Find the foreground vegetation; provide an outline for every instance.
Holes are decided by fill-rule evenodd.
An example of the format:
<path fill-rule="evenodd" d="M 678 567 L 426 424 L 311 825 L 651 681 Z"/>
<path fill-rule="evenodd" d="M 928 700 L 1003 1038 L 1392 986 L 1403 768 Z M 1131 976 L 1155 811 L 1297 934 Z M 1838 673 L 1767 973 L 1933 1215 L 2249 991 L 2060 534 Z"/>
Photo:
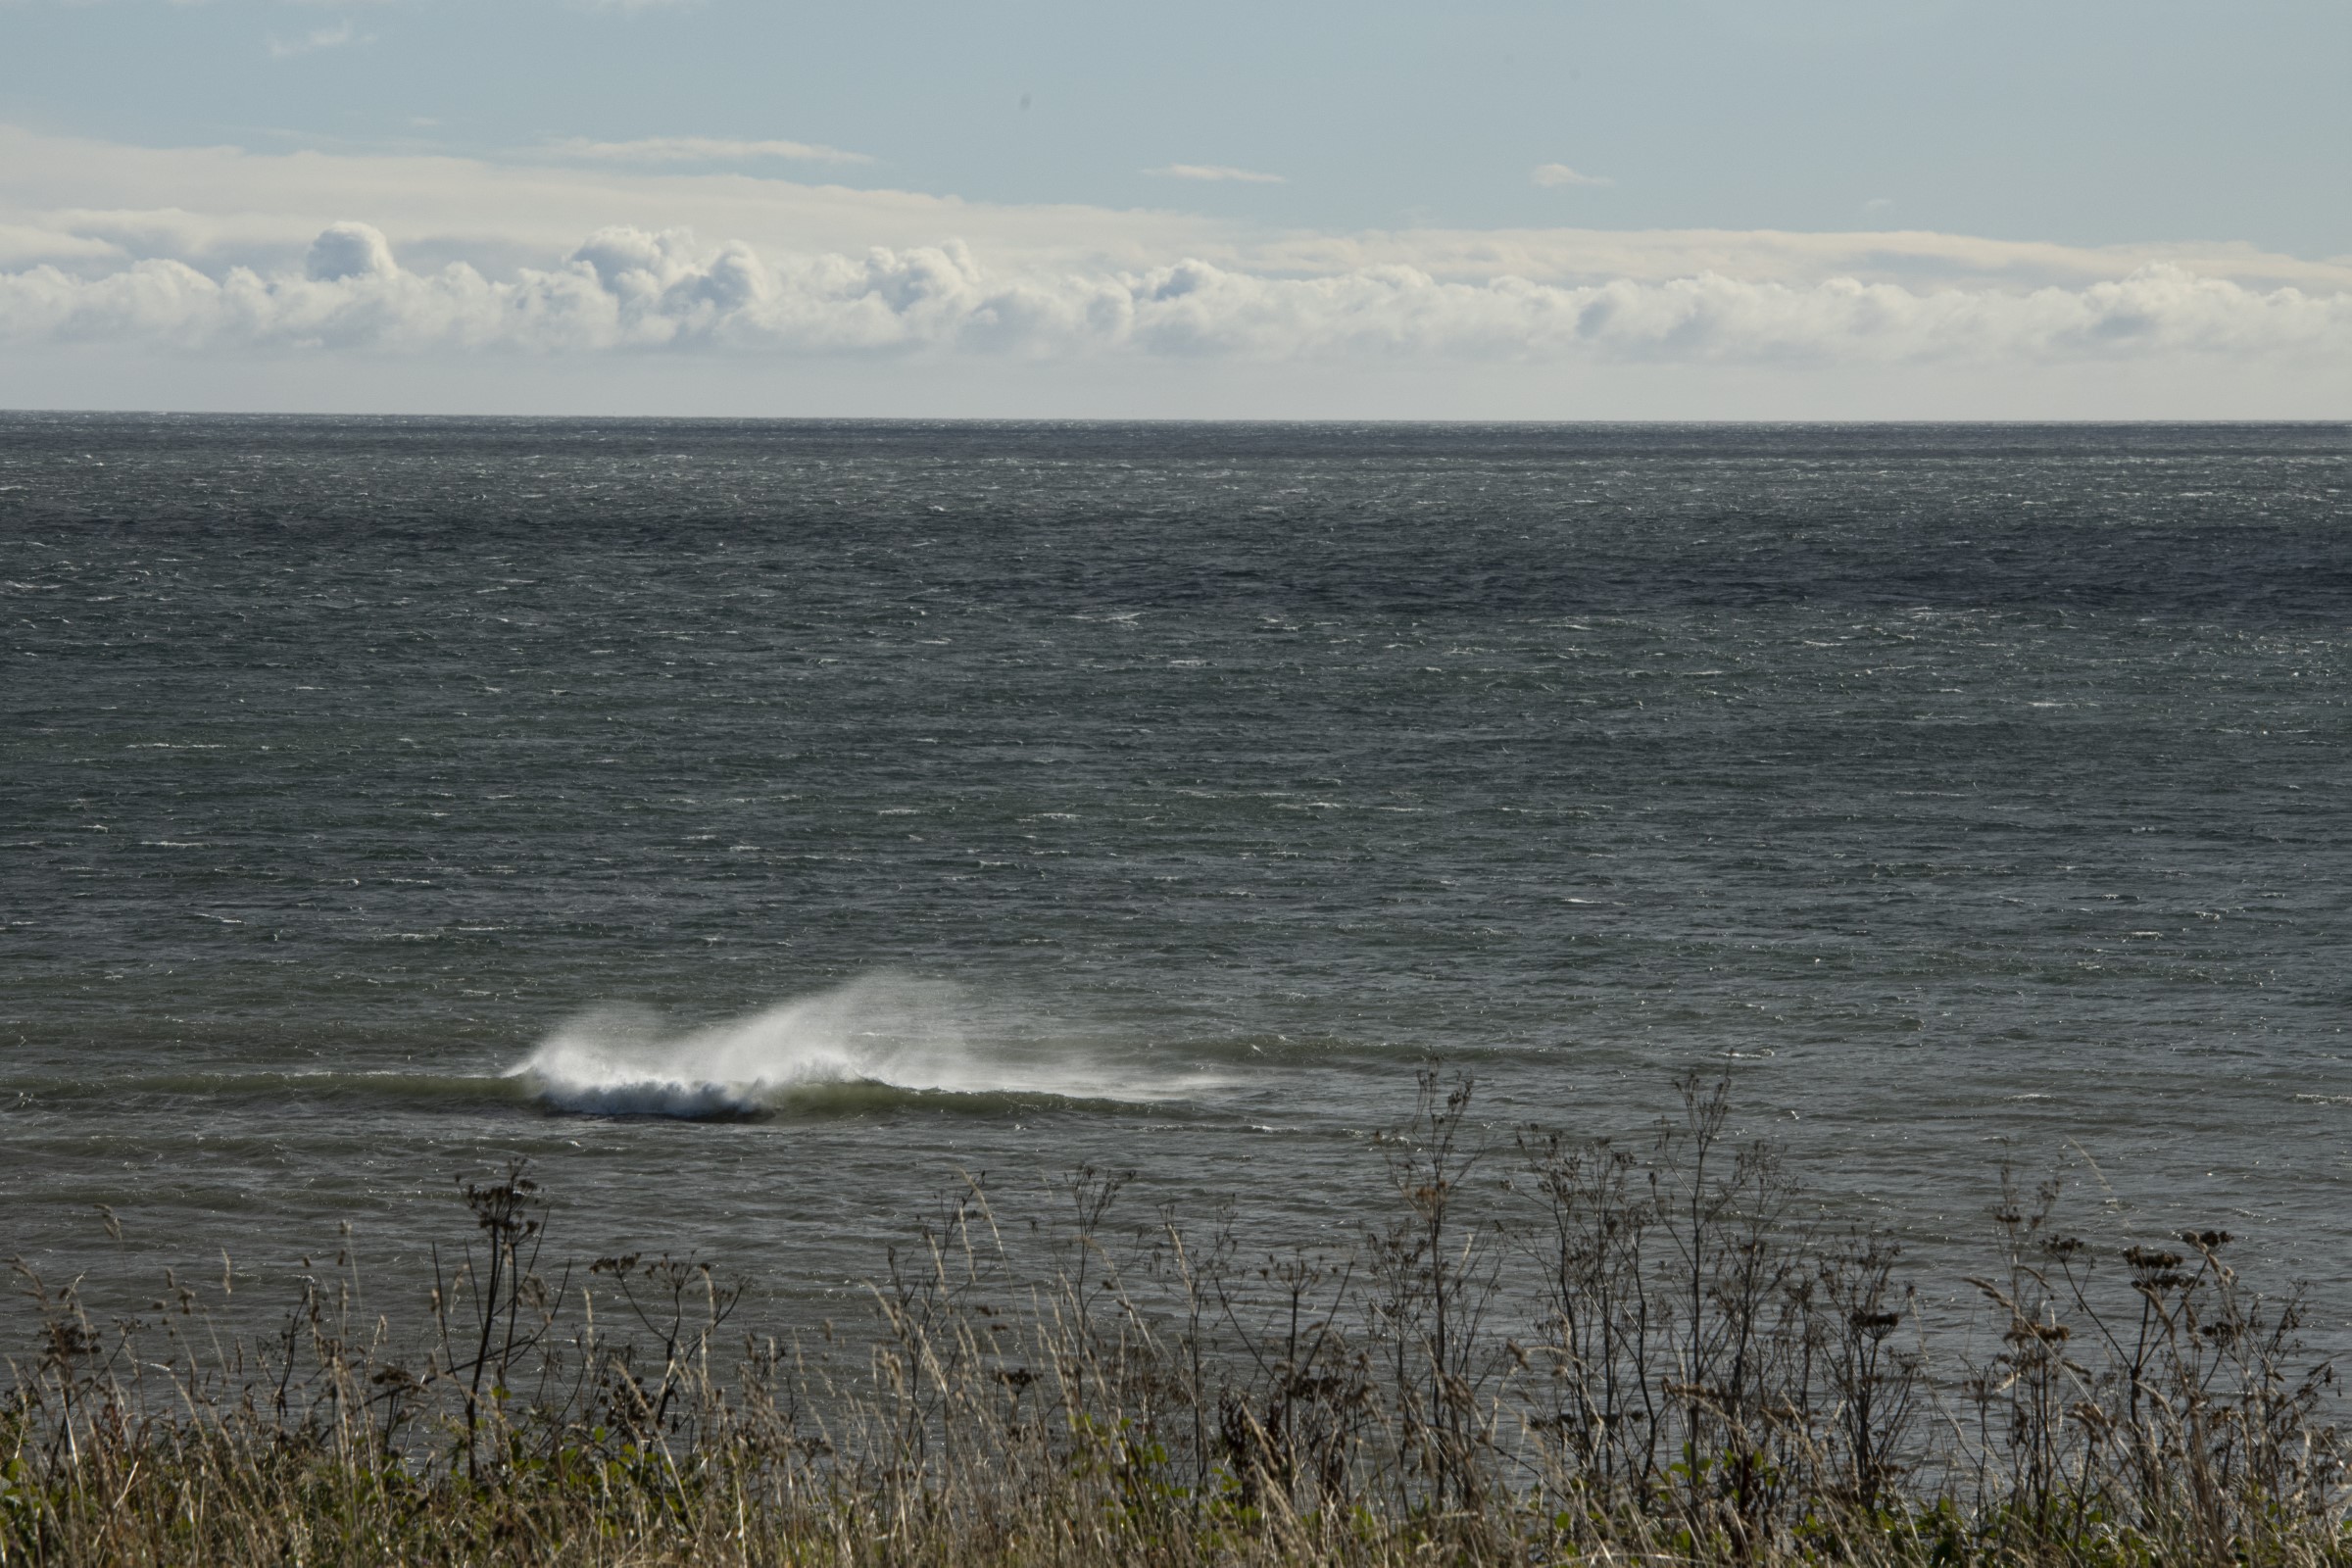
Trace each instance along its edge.
<path fill-rule="evenodd" d="M 1429 1076 L 1409 1124 L 1380 1142 L 1393 1217 L 1339 1253 L 1245 1257 L 1230 1223 L 1129 1218 L 1117 1174 L 1073 1173 L 1039 1230 L 1004 1223 L 981 1187 L 952 1196 L 883 1270 L 867 1328 L 782 1341 L 743 1331 L 739 1292 L 700 1262 L 637 1256 L 550 1263 L 544 1200 L 523 1169 L 462 1187 L 474 1229 L 439 1266 L 416 1324 L 358 1320 L 347 1279 L 311 1282 L 282 1331 L 262 1343 L 218 1338 L 199 1293 L 179 1287 L 151 1318 L 99 1326 L 74 1298 L 19 1266 L 43 1341 L 0 1410 L 0 1563 L 1032 1563 L 1352 1562 L 2352 1563 L 2329 1370 L 2299 1348 L 2295 1299 L 2263 1299 L 2236 1279 L 2218 1231 L 2129 1249 L 2090 1247 L 2054 1224 L 2055 1188 L 2004 1196 L 1966 1318 L 1925 1327 L 1893 1243 L 1810 1222 L 1771 1148 L 1732 1144 L 1723 1085 L 1683 1083 L 1683 1111 L 1640 1151 L 1480 1129 L 1467 1084 Z"/>

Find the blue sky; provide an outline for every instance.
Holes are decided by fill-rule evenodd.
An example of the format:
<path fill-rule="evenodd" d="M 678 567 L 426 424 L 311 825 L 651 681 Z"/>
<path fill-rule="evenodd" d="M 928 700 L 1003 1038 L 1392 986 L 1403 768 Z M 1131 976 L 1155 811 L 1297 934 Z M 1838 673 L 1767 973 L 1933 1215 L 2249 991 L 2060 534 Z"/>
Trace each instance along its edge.
<path fill-rule="evenodd" d="M 212 383 L 257 399 L 317 397 L 328 364 L 365 367 L 406 398 L 455 376 L 520 402 L 624 380 L 614 355 L 699 354 L 710 382 L 820 400 L 823 366 L 890 413 L 1009 363 L 1047 413 L 1137 386 L 1182 389 L 1134 412 L 1213 412 L 1272 365 L 1313 404 L 1317 364 L 1340 413 L 1367 357 L 1441 383 L 1582 387 L 1525 412 L 1588 413 L 1611 367 L 1710 413 L 1779 379 L 1827 413 L 1915 382 L 1929 414 L 2023 377 L 2015 411 L 2105 381 L 2115 412 L 2351 412 L 2352 6 L 2310 3 L 1980 4 L 1936 0 L 1446 5 L 671 4 L 0 0 L 0 329 L 16 347 L 0 400 Z M 606 228 L 666 236 L 637 264 L 597 266 L 580 247 Z M 385 236 L 354 269 L 318 261 L 318 235 L 339 222 Z"/>

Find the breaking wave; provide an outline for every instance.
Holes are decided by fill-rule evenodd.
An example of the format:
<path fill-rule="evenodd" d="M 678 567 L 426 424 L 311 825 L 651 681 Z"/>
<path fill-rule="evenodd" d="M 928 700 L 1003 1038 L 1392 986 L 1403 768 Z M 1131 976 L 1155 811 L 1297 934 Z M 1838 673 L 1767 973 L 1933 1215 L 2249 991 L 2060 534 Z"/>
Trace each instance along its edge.
<path fill-rule="evenodd" d="M 740 1018 L 677 1033 L 648 1009 L 606 1006 L 564 1023 L 509 1073 L 552 1109 L 590 1115 L 728 1119 L 800 1108 L 817 1111 L 925 1101 L 986 1109 L 1032 1101 L 1148 1102 L 1185 1098 L 1216 1080 L 1145 1071 L 1125 1054 L 1031 1038 L 975 1041 L 963 1025 L 971 1001 L 961 988 L 885 975 L 869 977 Z"/>

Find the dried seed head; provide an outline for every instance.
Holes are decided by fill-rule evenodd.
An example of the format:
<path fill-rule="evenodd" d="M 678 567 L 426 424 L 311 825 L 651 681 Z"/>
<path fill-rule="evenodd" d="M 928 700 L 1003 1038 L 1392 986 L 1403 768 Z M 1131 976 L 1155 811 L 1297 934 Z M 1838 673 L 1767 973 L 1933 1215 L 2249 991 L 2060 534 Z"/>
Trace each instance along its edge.
<path fill-rule="evenodd" d="M 2071 1329 L 2065 1324 L 2036 1324 L 2023 1318 L 2016 1318 L 2004 1338 L 2007 1342 L 2022 1344 L 2030 1341 L 2043 1344 L 2062 1343 L 2071 1338 Z"/>

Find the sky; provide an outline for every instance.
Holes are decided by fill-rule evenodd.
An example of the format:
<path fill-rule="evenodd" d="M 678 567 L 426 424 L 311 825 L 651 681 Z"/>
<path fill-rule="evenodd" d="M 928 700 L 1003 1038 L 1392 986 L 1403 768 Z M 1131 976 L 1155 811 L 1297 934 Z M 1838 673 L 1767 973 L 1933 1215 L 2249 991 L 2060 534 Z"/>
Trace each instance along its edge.
<path fill-rule="evenodd" d="M 2352 417 L 2352 9 L 2336 1 L 1556 0 L 1552 3 L 877 3 L 825 6 L 736 0 L 0 0 L 0 406 L 488 413 L 1262 417 Z"/>

